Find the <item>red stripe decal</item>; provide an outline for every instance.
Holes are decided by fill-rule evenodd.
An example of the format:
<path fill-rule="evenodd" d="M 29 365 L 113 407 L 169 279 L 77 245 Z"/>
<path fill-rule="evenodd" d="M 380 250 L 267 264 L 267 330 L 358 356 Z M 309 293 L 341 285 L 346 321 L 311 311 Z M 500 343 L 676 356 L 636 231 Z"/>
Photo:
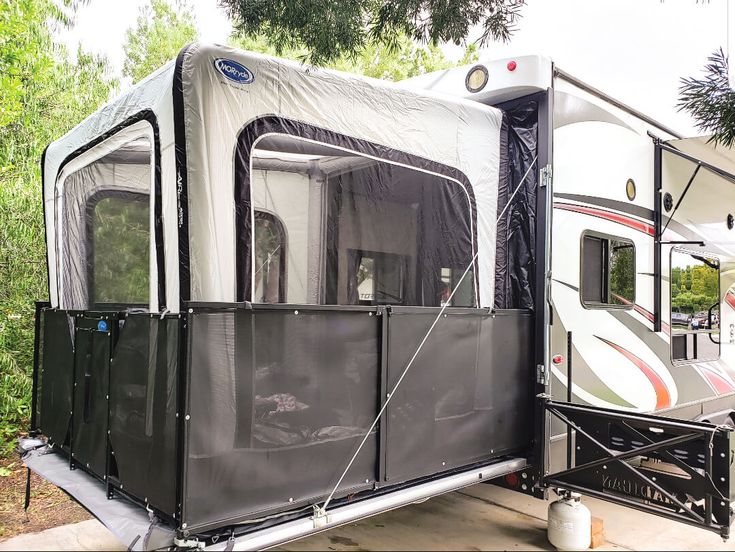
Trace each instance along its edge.
<path fill-rule="evenodd" d="M 633 303 L 625 298 L 617 294 L 612 294 L 616 299 L 627 305 L 633 305 L 633 309 L 638 313 L 645 317 L 646 319 L 652 323 L 654 322 L 654 318 L 653 314 L 642 307 L 638 305 Z M 670 335 L 670 325 L 662 321 L 662 328 L 664 332 L 668 335 Z M 733 298 L 735 301 L 735 296 Z"/>
<path fill-rule="evenodd" d="M 654 237 L 654 227 L 650 224 L 638 220 L 616 213 L 596 208 L 570 204 L 555 202 L 553 208 L 564 210 L 590 215 L 617 223 L 647 234 Z"/>
<path fill-rule="evenodd" d="M 726 380 L 720 376 L 705 367 L 701 367 L 704 369 L 702 371 L 707 379 L 710 383 L 715 389 L 718 394 L 723 394 L 728 393 L 734 390 L 733 386 Z"/>
<path fill-rule="evenodd" d="M 664 381 L 654 370 L 641 359 L 618 345 L 601 337 L 597 336 L 596 337 L 619 352 L 634 364 L 641 370 L 651 383 L 655 391 L 657 400 L 656 405 L 657 410 L 671 406 L 671 397 Z"/>
<path fill-rule="evenodd" d="M 729 306 L 735 309 L 735 295 L 732 290 L 728 290 L 728 291 L 725 296 L 725 300 Z"/>

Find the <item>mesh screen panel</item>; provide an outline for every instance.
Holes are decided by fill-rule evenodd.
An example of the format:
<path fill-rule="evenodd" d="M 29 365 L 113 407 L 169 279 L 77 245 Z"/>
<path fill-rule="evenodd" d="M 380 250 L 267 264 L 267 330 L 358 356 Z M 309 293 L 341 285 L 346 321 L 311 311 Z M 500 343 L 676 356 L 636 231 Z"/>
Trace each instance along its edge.
<path fill-rule="evenodd" d="M 190 314 L 189 421 L 187 425 L 186 511 L 185 520 L 189 527 L 202 527 L 225 520 L 245 519 L 313 503 L 330 492 L 378 411 L 379 367 L 379 319 L 364 312 L 237 311 Z M 370 438 L 343 483 L 340 495 L 373 485 L 377 468 L 377 436 Z"/>
<path fill-rule="evenodd" d="M 450 312 L 438 322 L 388 406 L 386 471 L 389 482 L 411 479 L 466 465 L 529 446 L 532 433 L 531 370 L 532 316 L 516 312 L 493 316 L 486 313 L 459 314 Z M 388 338 L 388 387 L 392 389 L 440 309 L 407 309 L 395 308 L 390 319 Z"/>
<path fill-rule="evenodd" d="M 162 319 L 158 316 L 140 315 L 128 315 L 121 330 L 110 371 L 110 441 L 114 452 L 118 479 L 126 491 L 142 500 L 146 499 L 156 508 L 172 516 L 176 508 L 176 426 L 179 344 L 179 320 L 175 317 Z"/>
<path fill-rule="evenodd" d="M 72 407 L 72 393 L 74 378 L 74 357 L 71 320 L 65 311 L 45 309 L 42 313 L 42 338 L 40 342 L 40 361 L 41 373 L 39 379 L 39 428 L 53 442 L 58 445 L 63 445 L 68 434 Z"/>

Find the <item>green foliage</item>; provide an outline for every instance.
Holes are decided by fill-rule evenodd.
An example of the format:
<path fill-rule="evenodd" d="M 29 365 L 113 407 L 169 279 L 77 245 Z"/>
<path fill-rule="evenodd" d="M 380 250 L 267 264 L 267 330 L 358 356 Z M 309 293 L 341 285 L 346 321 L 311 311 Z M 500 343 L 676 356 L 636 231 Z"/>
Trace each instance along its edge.
<path fill-rule="evenodd" d="M 52 30 L 55 25 L 69 25 L 77 5 L 69 0 L 60 6 L 53 0 L 0 0 L 0 282 L 0 436 L 0 442 L 13 438 L 30 413 L 30 400 L 34 321 L 33 301 L 47 298 L 46 266 L 40 176 L 40 158 L 44 147 L 67 131 L 108 98 L 117 83 L 109 78 L 105 60 L 79 52 L 77 63 L 71 63 L 65 50 L 52 42 Z"/>
<path fill-rule="evenodd" d="M 634 249 L 632 245 L 624 244 L 620 244 L 620 242 L 612 242 L 611 245 L 613 249 L 610 261 L 610 290 L 613 298 L 613 302 L 618 303 L 622 302 L 616 296 L 621 297 L 629 301 L 633 301 L 635 296 L 635 262 Z"/>
<path fill-rule="evenodd" d="M 363 2 L 336 0 L 220 0 L 240 33 L 251 38 L 265 36 L 277 53 L 304 49 L 307 61 L 320 66 L 339 59 L 356 59 L 371 44 L 397 49 L 406 37 L 420 43 L 438 44 L 444 42 L 463 43 L 472 27 L 480 25 L 483 31 L 479 41 L 481 45 L 492 39 L 508 40 L 525 0 L 457 0 L 453 2 L 427 2 L 423 0 L 386 0 L 382 2 Z"/>
<path fill-rule="evenodd" d="M 391 48 L 385 45 L 370 43 L 365 46 L 354 56 L 343 56 L 324 64 L 329 68 L 386 80 L 397 81 L 438 70 L 450 68 L 455 65 L 446 58 L 440 48 L 434 45 L 420 46 L 405 35 L 397 39 L 395 47 Z M 304 48 L 289 48 L 279 51 L 264 35 L 256 36 L 238 34 L 231 37 L 230 45 L 242 49 L 304 62 L 308 59 L 308 51 Z M 476 44 L 471 44 L 466 49 L 460 65 L 472 63 L 478 60 L 478 50 Z"/>
<path fill-rule="evenodd" d="M 128 30 L 123 48 L 126 56 L 122 74 L 132 78 L 133 82 L 138 82 L 170 60 L 175 58 L 182 47 L 188 43 L 195 41 L 198 35 L 191 8 L 181 0 L 174 7 L 165 0 L 151 0 L 151 3 L 141 8 L 135 28 Z"/>
<path fill-rule="evenodd" d="M 730 87 L 728 80 L 728 60 L 721 48 L 710 56 L 704 70 L 704 75 L 699 78 L 682 78 L 679 93 L 679 101 L 677 106 L 679 110 L 687 111 L 694 119 L 698 129 L 705 134 L 711 134 L 711 141 L 729 147 L 735 143 L 735 93 Z"/>
<path fill-rule="evenodd" d="M 139 199 L 126 198 L 114 196 L 102 199 L 96 204 L 93 217 L 93 231 L 94 303 L 131 303 L 145 305 L 149 304 L 149 257 L 150 227 L 148 195 L 142 195 Z"/>
<path fill-rule="evenodd" d="M 671 269 L 671 306 L 679 312 L 691 314 L 708 310 L 711 306 L 719 301 L 719 271 L 715 268 L 703 264 L 690 266 L 685 268 L 675 267 Z"/>

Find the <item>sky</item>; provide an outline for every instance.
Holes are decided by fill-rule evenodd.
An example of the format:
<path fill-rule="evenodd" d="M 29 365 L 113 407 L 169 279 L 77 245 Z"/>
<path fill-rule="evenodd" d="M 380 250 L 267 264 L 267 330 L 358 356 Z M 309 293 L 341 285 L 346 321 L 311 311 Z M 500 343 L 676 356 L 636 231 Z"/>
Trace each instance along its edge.
<path fill-rule="evenodd" d="M 492 43 L 481 50 L 481 58 L 513 57 L 528 54 L 541 54 L 553 59 L 560 68 L 686 135 L 697 135 L 690 117 L 675 109 L 680 77 L 699 75 L 710 54 L 720 47 L 728 48 L 728 19 L 734 22 L 730 26 L 730 35 L 735 35 L 735 5 L 729 14 L 726 0 L 595 0 L 528 0 L 509 44 Z M 107 55 L 116 74 L 120 75 L 124 58 L 122 47 L 126 30 L 135 24 L 139 10 L 148 0 L 90 0 L 89 4 L 80 8 L 76 26 L 58 37 L 74 52 L 79 44 L 84 50 Z M 194 11 L 202 41 L 225 43 L 231 31 L 231 25 L 215 0 L 188 0 Z M 447 56 L 457 60 L 463 49 L 447 45 L 444 49 Z"/>

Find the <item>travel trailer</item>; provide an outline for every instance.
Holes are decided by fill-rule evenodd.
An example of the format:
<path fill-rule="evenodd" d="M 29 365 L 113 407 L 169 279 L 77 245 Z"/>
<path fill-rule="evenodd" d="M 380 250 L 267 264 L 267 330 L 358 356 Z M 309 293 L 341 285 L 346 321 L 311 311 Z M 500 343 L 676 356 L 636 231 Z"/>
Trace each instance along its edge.
<path fill-rule="evenodd" d="M 453 69 L 394 84 L 347 75 L 219 46 L 195 45 L 46 148 L 42 164 L 50 301 L 38 304 L 32 435 L 42 439 L 27 443 L 26 465 L 70 493 L 134 550 L 161 547 L 259 550 L 476 483 L 493 482 L 542 498 L 553 488 L 578 491 L 729 536 L 732 411 L 735 406 L 735 316 L 733 224 L 735 165 L 727 152 L 677 134 L 566 74 L 543 57 L 521 57 Z"/>

